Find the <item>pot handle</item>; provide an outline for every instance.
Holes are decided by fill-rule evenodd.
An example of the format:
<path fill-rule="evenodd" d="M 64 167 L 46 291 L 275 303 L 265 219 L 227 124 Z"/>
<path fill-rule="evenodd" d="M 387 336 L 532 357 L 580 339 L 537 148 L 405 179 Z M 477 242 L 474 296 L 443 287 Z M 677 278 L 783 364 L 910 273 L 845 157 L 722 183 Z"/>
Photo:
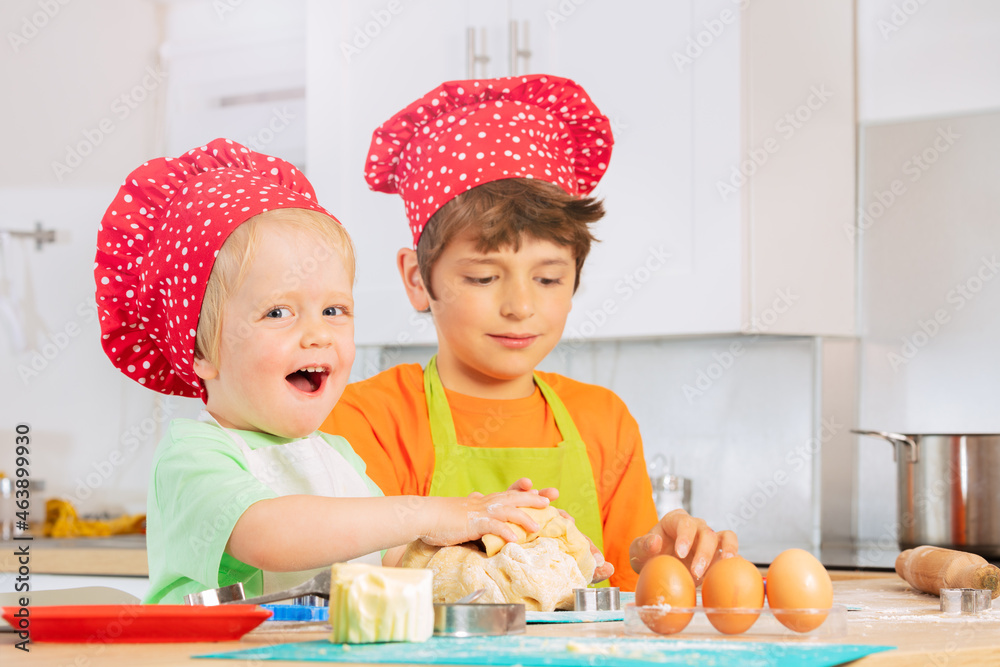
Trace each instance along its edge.
<path fill-rule="evenodd" d="M 909 445 L 909 463 L 917 463 L 918 459 L 918 447 L 917 443 L 914 439 L 907 435 L 889 432 L 852 429 L 852 433 L 882 438 L 893 444 Z M 896 449 L 894 446 L 893 450 L 894 462 L 896 459 Z"/>

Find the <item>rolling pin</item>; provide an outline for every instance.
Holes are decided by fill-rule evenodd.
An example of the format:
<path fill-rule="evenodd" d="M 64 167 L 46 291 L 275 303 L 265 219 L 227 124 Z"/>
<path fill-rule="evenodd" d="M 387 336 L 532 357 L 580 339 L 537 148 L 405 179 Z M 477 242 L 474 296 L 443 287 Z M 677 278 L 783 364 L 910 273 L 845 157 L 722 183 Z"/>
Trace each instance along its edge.
<path fill-rule="evenodd" d="M 989 589 L 993 599 L 1000 597 L 1000 568 L 989 563 L 981 556 L 959 551 L 926 545 L 903 551 L 895 560 L 895 572 L 914 588 L 924 592 L 939 595 L 942 588 L 960 588 Z"/>

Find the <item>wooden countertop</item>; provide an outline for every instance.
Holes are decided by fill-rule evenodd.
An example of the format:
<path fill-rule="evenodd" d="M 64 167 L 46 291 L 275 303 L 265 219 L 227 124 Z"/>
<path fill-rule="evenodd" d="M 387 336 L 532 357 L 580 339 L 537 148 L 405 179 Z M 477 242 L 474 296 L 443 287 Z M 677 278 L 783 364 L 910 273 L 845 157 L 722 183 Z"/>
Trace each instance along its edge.
<path fill-rule="evenodd" d="M 835 603 L 860 606 L 861 610 L 848 612 L 847 635 L 827 641 L 831 643 L 893 645 L 896 650 L 871 655 L 850 664 L 864 667 L 892 667 L 919 664 L 954 667 L 1000 664 L 1000 608 L 973 616 L 944 617 L 939 612 L 939 598 L 914 591 L 894 574 L 833 572 Z M 30 654 L 22 654 L 15 649 L 16 635 L 0 634 L 0 661 L 18 660 L 18 664 L 49 666 L 80 664 L 117 666 L 152 665 L 188 665 L 234 667 L 231 660 L 191 660 L 192 655 L 254 648 L 292 641 L 307 641 L 325 638 L 328 631 L 308 629 L 293 631 L 286 629 L 273 629 L 264 624 L 239 641 L 216 643 L 172 644 L 66 644 L 30 643 Z M 623 623 L 528 625 L 528 636 L 625 637 Z M 703 634 L 685 632 L 672 637 L 691 639 L 713 639 L 721 641 L 787 641 L 786 637 L 768 636 L 727 638 L 717 633 Z M 262 665 L 292 665 L 300 663 L 266 661 Z"/>
<path fill-rule="evenodd" d="M 18 572 L 17 548 L 27 544 L 30 551 L 30 570 L 34 574 L 96 575 L 119 576 L 148 576 L 148 570 L 145 535 L 123 535 L 103 538 L 47 538 L 37 537 L 31 540 L 3 542 L 0 552 L 0 572 Z"/>

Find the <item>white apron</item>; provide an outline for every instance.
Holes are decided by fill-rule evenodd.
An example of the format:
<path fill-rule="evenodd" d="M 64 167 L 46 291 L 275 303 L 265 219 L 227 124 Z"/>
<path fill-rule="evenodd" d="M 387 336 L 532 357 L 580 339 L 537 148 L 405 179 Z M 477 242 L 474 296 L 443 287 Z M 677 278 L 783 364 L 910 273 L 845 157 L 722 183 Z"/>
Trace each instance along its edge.
<path fill-rule="evenodd" d="M 317 434 L 285 444 L 268 446 L 252 450 L 238 433 L 224 427 L 206 410 L 202 410 L 198 420 L 219 425 L 237 444 L 245 457 L 249 471 L 257 479 L 270 488 L 279 496 L 303 494 L 332 497 L 371 497 L 372 493 L 362 477 L 344 457 Z M 281 591 L 304 582 L 327 568 L 318 568 L 310 571 L 282 572 L 263 571 L 263 594 Z M 381 565 L 381 555 L 377 552 L 356 558 L 349 562 Z"/>

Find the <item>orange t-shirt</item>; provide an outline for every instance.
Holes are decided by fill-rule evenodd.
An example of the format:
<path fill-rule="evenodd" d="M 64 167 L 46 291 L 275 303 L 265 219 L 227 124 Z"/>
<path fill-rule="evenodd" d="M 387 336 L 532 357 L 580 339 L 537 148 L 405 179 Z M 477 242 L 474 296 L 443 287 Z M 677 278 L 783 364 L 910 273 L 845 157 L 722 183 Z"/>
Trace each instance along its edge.
<path fill-rule="evenodd" d="M 594 474 L 603 526 L 604 556 L 616 567 L 610 583 L 626 591 L 634 590 L 637 577 L 629 563 L 629 546 L 635 537 L 645 534 L 658 520 L 647 473 L 638 426 L 622 401 L 608 389 L 575 381 L 557 374 L 539 373 L 564 403 L 585 444 Z M 366 463 L 368 476 L 388 495 L 428 495 L 434 468 L 434 455 L 421 366 L 417 364 L 398 365 L 367 380 L 349 385 L 320 430 L 345 437 Z M 555 447 L 562 439 L 552 413 L 537 386 L 533 395 L 525 398 L 505 400 L 477 398 L 446 391 L 460 445 L 474 447 Z M 531 470 L 511 471 L 513 481 L 519 477 L 531 477 Z"/>

